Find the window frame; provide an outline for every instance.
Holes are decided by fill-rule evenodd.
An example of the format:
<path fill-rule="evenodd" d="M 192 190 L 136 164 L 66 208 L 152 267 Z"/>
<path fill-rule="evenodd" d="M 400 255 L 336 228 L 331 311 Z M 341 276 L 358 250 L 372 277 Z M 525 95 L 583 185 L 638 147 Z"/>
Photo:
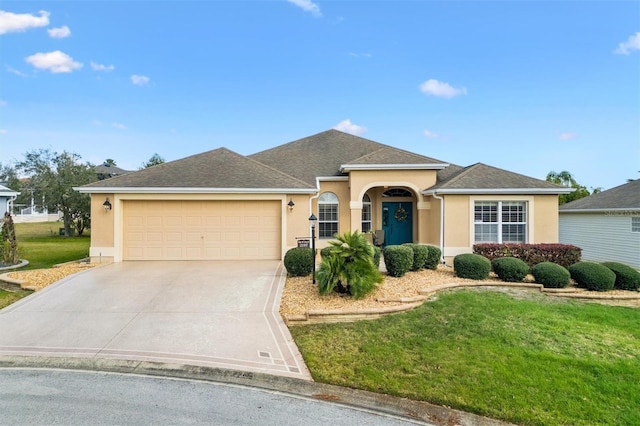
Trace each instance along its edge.
<path fill-rule="evenodd" d="M 361 226 L 361 232 L 365 233 L 366 232 L 372 231 L 373 227 L 372 226 L 372 204 L 371 199 L 369 195 L 365 193 L 362 199 L 362 203 Z"/>
<path fill-rule="evenodd" d="M 331 239 L 335 234 L 339 233 L 339 198 L 335 193 L 328 191 L 322 193 L 318 198 L 318 239 Z M 335 211 L 326 211 L 330 209 Z M 331 215 L 328 219 L 327 215 Z"/>
<path fill-rule="evenodd" d="M 634 233 L 640 233 L 640 216 L 631 216 L 631 232 Z"/>
<path fill-rule="evenodd" d="M 506 243 L 527 243 L 529 240 L 529 216 L 528 212 L 529 208 L 529 202 L 525 200 L 474 200 L 473 211 L 473 244 L 488 243 L 495 243 L 499 244 Z M 522 240 L 513 240 L 508 238 L 511 233 L 508 231 L 508 227 L 515 227 L 521 229 L 521 231 L 516 230 L 513 234 L 518 235 L 522 235 Z M 481 236 L 480 240 L 477 236 Z"/>

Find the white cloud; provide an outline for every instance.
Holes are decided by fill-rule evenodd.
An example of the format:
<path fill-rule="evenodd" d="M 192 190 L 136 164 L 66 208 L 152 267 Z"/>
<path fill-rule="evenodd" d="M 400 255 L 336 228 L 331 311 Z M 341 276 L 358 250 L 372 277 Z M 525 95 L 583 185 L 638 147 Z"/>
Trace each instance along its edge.
<path fill-rule="evenodd" d="M 8 72 L 21 77 L 26 77 L 27 75 L 18 70 L 11 67 L 10 66 L 6 66 L 6 68 L 7 72 Z"/>
<path fill-rule="evenodd" d="M 321 17 L 322 14 L 318 5 L 310 0 L 286 0 L 289 2 L 301 8 L 305 11 L 308 12 L 317 17 Z"/>
<path fill-rule="evenodd" d="M 355 135 L 359 135 L 367 131 L 367 128 L 362 126 L 357 125 L 351 122 L 350 119 L 346 119 L 337 124 L 334 129 Z"/>
<path fill-rule="evenodd" d="M 114 70 L 116 66 L 112 65 L 107 65 L 99 64 L 94 62 L 90 62 L 90 65 L 92 69 L 96 71 L 100 71 L 109 72 Z"/>
<path fill-rule="evenodd" d="M 115 122 L 111 124 L 112 127 L 117 129 L 120 130 L 126 130 L 127 128 L 126 126 L 121 123 L 120 123 Z"/>
<path fill-rule="evenodd" d="M 636 33 L 632 35 L 624 42 L 620 43 L 613 53 L 619 54 L 628 55 L 634 50 L 640 50 L 640 32 L 636 32 Z"/>
<path fill-rule="evenodd" d="M 0 34 L 3 34 L 11 32 L 23 32 L 30 28 L 49 26 L 49 17 L 50 13 L 45 11 L 39 11 L 40 16 L 37 16 L 29 14 L 17 14 L 0 10 Z"/>
<path fill-rule="evenodd" d="M 349 52 L 349 56 L 356 57 L 358 57 L 371 58 L 373 55 L 369 53 L 361 53 Z"/>
<path fill-rule="evenodd" d="M 24 59 L 36 68 L 46 70 L 48 70 L 53 73 L 71 73 L 73 70 L 82 68 L 83 64 L 75 61 L 68 55 L 58 50 L 56 51 L 45 53 L 37 53 Z"/>
<path fill-rule="evenodd" d="M 8 103 L 8 102 L 2 99 L 0 99 L 0 107 L 3 107 L 7 105 Z"/>
<path fill-rule="evenodd" d="M 150 80 L 150 78 L 146 76 L 139 75 L 135 75 L 135 74 L 130 76 L 131 81 L 134 85 L 143 86 L 148 84 Z"/>
<path fill-rule="evenodd" d="M 68 26 L 61 26 L 63 27 L 56 28 L 52 28 L 47 30 L 48 33 L 51 38 L 65 38 L 70 36 L 71 32 Z"/>
<path fill-rule="evenodd" d="M 0 134 L 6 134 L 9 132 L 5 129 L 0 129 Z"/>
<path fill-rule="evenodd" d="M 437 80 L 433 79 L 429 79 L 421 84 L 419 87 L 422 92 L 428 95 L 445 98 L 452 98 L 456 96 L 463 95 L 467 95 L 467 89 L 463 87 L 459 88 L 454 87 L 445 82 L 441 82 Z"/>
<path fill-rule="evenodd" d="M 439 138 L 440 136 L 440 135 L 434 132 L 432 132 L 428 130 L 424 130 L 424 135 L 428 138 L 434 139 L 435 138 Z"/>
<path fill-rule="evenodd" d="M 564 132 L 559 135 L 559 139 L 562 140 L 569 140 L 573 139 L 577 137 L 577 134 L 573 132 Z"/>

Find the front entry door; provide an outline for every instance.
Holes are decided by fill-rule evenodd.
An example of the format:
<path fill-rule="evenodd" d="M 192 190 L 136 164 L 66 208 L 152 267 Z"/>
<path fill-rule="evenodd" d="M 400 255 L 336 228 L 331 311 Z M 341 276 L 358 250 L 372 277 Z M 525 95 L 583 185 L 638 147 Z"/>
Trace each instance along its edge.
<path fill-rule="evenodd" d="M 385 245 L 397 245 L 409 242 L 413 242 L 412 219 L 412 202 L 382 202 L 382 225 L 385 235 Z"/>

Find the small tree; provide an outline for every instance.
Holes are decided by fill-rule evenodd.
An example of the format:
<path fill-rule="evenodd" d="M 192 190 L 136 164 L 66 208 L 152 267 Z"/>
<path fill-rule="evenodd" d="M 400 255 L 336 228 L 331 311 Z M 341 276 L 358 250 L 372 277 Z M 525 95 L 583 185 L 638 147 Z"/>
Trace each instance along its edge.
<path fill-rule="evenodd" d="M 361 298 L 373 290 L 378 283 L 382 282 L 382 275 L 374 263 L 374 248 L 358 230 L 352 233 L 348 231 L 341 235 L 336 236 L 337 241 L 329 241 L 331 249 L 328 256 L 324 257 L 317 273 L 318 287 L 320 294 L 324 295 L 334 291 L 351 294 L 356 299 Z"/>
<path fill-rule="evenodd" d="M 12 265 L 19 262 L 18 246 L 15 231 L 14 223 L 9 212 L 5 212 L 0 233 L 0 244 L 1 260 L 3 264 Z"/>
<path fill-rule="evenodd" d="M 96 177 L 93 165 L 82 162 L 79 155 L 65 151 L 59 153 L 44 149 L 27 152 L 24 161 L 18 163 L 17 169 L 29 175 L 30 185 L 41 194 L 46 202 L 46 207 L 50 210 L 62 212 L 65 234 L 70 237 L 72 227 L 81 235 L 83 230 L 89 226 L 90 204 L 90 198 L 88 194 L 82 194 L 72 188 L 96 181 Z"/>
<path fill-rule="evenodd" d="M 146 162 L 142 163 L 141 170 L 147 168 L 161 164 L 165 163 L 165 159 L 155 152 Z"/>
<path fill-rule="evenodd" d="M 586 197 L 592 194 L 601 192 L 600 188 L 593 189 L 592 193 L 584 186 L 578 183 L 570 172 L 566 171 L 559 172 L 551 171 L 546 175 L 546 181 L 559 185 L 574 189 L 574 191 L 568 194 L 559 194 L 559 203 L 560 205 Z"/>

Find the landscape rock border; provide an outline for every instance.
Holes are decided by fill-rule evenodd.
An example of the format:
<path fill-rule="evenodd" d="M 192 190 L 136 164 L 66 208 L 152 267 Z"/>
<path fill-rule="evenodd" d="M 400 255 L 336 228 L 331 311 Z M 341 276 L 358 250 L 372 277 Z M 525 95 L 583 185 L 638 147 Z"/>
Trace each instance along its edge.
<path fill-rule="evenodd" d="M 451 283 L 436 285 L 420 291 L 420 296 L 407 298 L 387 299 L 379 299 L 380 302 L 393 302 L 400 303 L 400 305 L 386 307 L 359 309 L 309 310 L 303 315 L 283 315 L 286 325 L 300 325 L 322 323 L 349 322 L 365 319 L 375 319 L 390 314 L 411 310 L 421 305 L 440 291 L 459 288 L 476 287 L 501 287 L 528 290 L 538 290 L 542 293 L 557 297 L 591 300 L 617 300 L 640 301 L 640 292 L 636 295 L 618 295 L 594 294 L 581 288 L 545 288 L 542 284 L 528 283 L 510 283 L 498 281 L 482 281 L 475 283 L 467 282 Z"/>

